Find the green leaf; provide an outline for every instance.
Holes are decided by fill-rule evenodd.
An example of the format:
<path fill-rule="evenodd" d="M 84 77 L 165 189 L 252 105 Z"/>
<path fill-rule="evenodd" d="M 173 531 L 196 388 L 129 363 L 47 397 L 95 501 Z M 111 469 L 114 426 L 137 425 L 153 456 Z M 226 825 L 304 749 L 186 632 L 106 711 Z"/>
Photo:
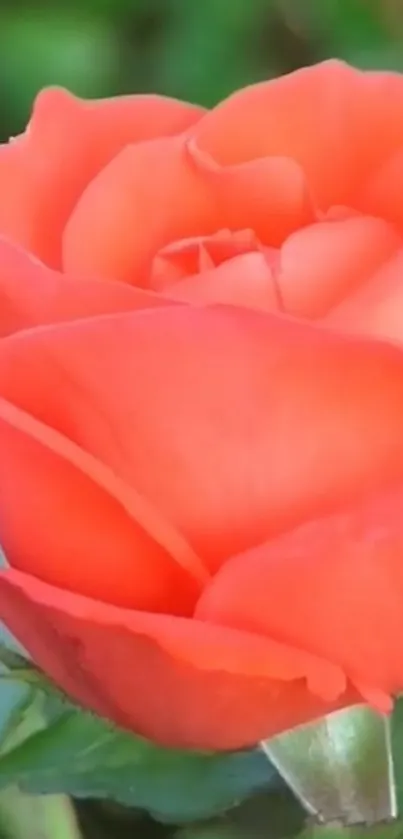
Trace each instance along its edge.
<path fill-rule="evenodd" d="M 189 826 L 176 834 L 175 839 L 264 839 L 284 839 L 298 834 L 304 826 L 306 815 L 291 793 L 285 788 L 255 796 L 222 818 L 213 820 L 206 824 Z"/>
<path fill-rule="evenodd" d="M 75 707 L 32 663 L 0 641 L 0 666 L 3 679 L 20 679 L 29 685 L 29 697 L 25 707 L 19 711 L 0 751 L 0 790 L 17 784 L 26 792 L 36 794 L 65 794 L 80 798 L 107 798 L 124 805 L 146 810 L 162 821 L 181 823 L 207 818 L 226 811 L 257 791 L 279 784 L 279 777 L 261 750 L 220 753 L 183 751 L 164 748 L 116 728 L 113 724 Z"/>
<path fill-rule="evenodd" d="M 30 701 L 30 691 L 29 686 L 17 679 L 1 679 L 4 674 L 4 667 L 0 665 L 0 751 L 8 737 L 10 731 L 14 731 L 16 727 L 20 722 L 24 715 L 26 706 Z M 6 638 L 5 631 L 4 634 L 0 623 L 0 645 L 3 638 Z"/>
<path fill-rule="evenodd" d="M 143 811 L 126 808 L 108 801 L 93 801 L 75 800 L 75 807 L 83 835 L 87 839 L 127 839 L 172 839 L 175 830 L 174 826 L 157 822 Z"/>
<path fill-rule="evenodd" d="M 66 706 L 60 703 L 58 717 L 53 702 L 54 721 L 0 757 L 0 788 L 17 783 L 26 791 L 32 793 L 64 793 L 78 797 L 100 797 L 111 798 L 125 805 L 145 809 L 161 820 L 173 822 L 186 822 L 209 817 L 232 807 L 251 793 L 277 782 L 276 774 L 260 751 L 214 754 L 164 749 L 120 730 L 88 713 L 73 709 L 66 710 Z"/>

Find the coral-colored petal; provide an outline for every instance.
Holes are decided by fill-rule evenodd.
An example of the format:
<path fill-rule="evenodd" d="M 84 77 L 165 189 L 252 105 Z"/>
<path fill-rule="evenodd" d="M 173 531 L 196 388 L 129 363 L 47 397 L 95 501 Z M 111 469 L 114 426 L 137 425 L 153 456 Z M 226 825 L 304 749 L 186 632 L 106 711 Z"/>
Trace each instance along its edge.
<path fill-rule="evenodd" d="M 335 203 L 351 203 L 356 191 L 374 167 L 384 158 L 400 147 L 403 134 L 403 79 L 399 74 L 371 72 L 365 74 L 336 60 L 306 68 L 277 79 L 248 87 L 234 94 L 205 116 L 195 128 L 194 132 L 198 145 L 224 165 L 232 165 L 247 160 L 276 155 L 288 156 L 296 160 L 302 167 L 321 207 L 326 208 Z"/>
<path fill-rule="evenodd" d="M 391 339 L 403 343 L 403 252 L 401 248 L 395 255 L 380 268 L 368 282 L 364 284 L 329 312 L 323 320 L 323 324 L 328 327 L 340 328 L 356 334 L 372 335 L 381 338 Z"/>
<path fill-rule="evenodd" d="M 392 345 L 336 334 L 305 322 L 239 308 L 173 306 L 20 332 L 0 342 L 0 394 L 58 430 L 101 461 L 144 498 L 191 543 L 197 554 L 214 567 L 229 556 L 303 521 L 307 517 L 321 514 L 403 476 L 403 353 Z M 0 472 L 0 510 L 3 497 Z"/>
<path fill-rule="evenodd" d="M 191 612 L 205 575 L 185 543 L 151 506 L 102 464 L 51 428 L 2 399 L 0 403 L 0 447 L 2 463 L 1 480 L 0 526 L 3 547 L 14 565 L 22 570 L 32 571 L 45 581 L 110 602 L 138 608 L 187 613 Z"/>
<path fill-rule="evenodd" d="M 262 246 L 253 230 L 247 229 L 233 232 L 228 229 L 223 229 L 210 236 L 201 236 L 175 241 L 159 251 L 153 261 L 150 282 L 151 287 L 158 290 L 166 290 L 170 285 L 187 277 L 218 266 L 228 260 L 244 254 L 262 250 Z"/>
<path fill-rule="evenodd" d="M 357 695 L 347 688 L 343 674 L 338 668 L 304 652 L 248 633 L 230 630 L 198 621 L 126 611 L 92 601 L 49 586 L 15 570 L 0 573 L 0 616 L 31 653 L 35 661 L 67 692 L 86 706 L 145 736 L 170 746 L 215 749 L 230 749 L 254 744 L 264 738 L 358 700 Z M 307 687 L 306 679 L 327 688 L 327 701 L 313 694 Z"/>
<path fill-rule="evenodd" d="M 187 277 L 178 282 L 169 285 L 166 293 L 170 299 L 195 304 L 224 303 L 256 309 L 275 311 L 281 309 L 281 299 L 273 273 L 268 261 L 262 253 L 249 253 L 229 260 L 210 270 Z"/>
<path fill-rule="evenodd" d="M 296 161 L 284 156 L 275 156 L 257 159 L 230 166 L 221 166 L 208 154 L 200 148 L 193 137 L 188 143 L 188 151 L 196 168 L 209 183 L 215 197 L 215 203 L 219 208 L 222 224 L 235 231 L 250 227 L 264 244 L 277 247 L 295 230 L 312 222 L 316 215 L 308 183 L 302 167 Z"/>
<path fill-rule="evenodd" d="M 340 514 L 316 520 L 293 532 L 233 559 L 224 566 L 205 591 L 196 613 L 197 617 L 265 635 L 278 641 L 298 646 L 337 664 L 359 689 L 361 683 L 369 689 L 389 694 L 403 691 L 403 645 L 401 633 L 403 605 L 403 490 L 401 486 L 395 490 L 346 509 Z"/>
<path fill-rule="evenodd" d="M 178 133 L 186 129 L 202 115 L 202 109 L 188 104 L 158 96 L 131 96 L 94 101 L 82 101 L 61 89 L 47 89 L 40 94 L 36 101 L 31 121 L 26 132 L 0 148 L 0 180 L 2 186 L 0 200 L 0 232 L 34 253 L 53 267 L 60 267 L 61 235 L 65 224 L 81 192 L 93 177 L 127 144 L 155 137 Z"/>
<path fill-rule="evenodd" d="M 211 233 L 218 227 L 218 218 L 205 180 L 199 176 L 192 165 L 184 139 L 170 138 L 141 144 L 127 146 L 92 182 L 83 194 L 66 228 L 64 236 L 64 265 L 66 270 L 111 279 L 118 279 L 138 285 L 146 285 L 153 255 L 162 247 L 173 239 L 193 236 L 200 233 Z"/>
<path fill-rule="evenodd" d="M 313 212 L 303 174 L 299 166 L 292 161 L 278 159 L 251 163 L 226 169 L 219 167 L 184 138 L 169 138 L 127 147 L 95 178 L 84 192 L 69 221 L 64 234 L 64 266 L 67 271 L 145 285 L 152 270 L 153 259 L 162 248 L 177 240 L 214 234 L 223 228 L 230 228 L 233 232 L 251 227 L 265 244 L 276 245 L 281 243 L 288 234 L 313 220 Z"/>
<path fill-rule="evenodd" d="M 80 279 L 62 274 L 50 269 L 24 251 L 4 239 L 0 239 L 0 333 L 2 337 L 24 328 L 99 315 L 167 305 L 170 301 L 152 293 L 122 283 Z"/>
<path fill-rule="evenodd" d="M 388 220 L 399 228 L 401 234 L 403 230 L 403 208 L 401 199 L 403 188 L 403 151 L 400 149 L 382 162 L 365 184 L 355 203 L 363 212 L 372 213 Z"/>
<path fill-rule="evenodd" d="M 394 229 L 383 220 L 371 217 L 355 216 L 347 219 L 318 222 L 291 235 L 281 248 L 277 279 L 285 311 L 296 316 L 314 318 L 322 316 L 346 296 L 369 280 L 372 276 L 400 245 L 400 238 Z"/>

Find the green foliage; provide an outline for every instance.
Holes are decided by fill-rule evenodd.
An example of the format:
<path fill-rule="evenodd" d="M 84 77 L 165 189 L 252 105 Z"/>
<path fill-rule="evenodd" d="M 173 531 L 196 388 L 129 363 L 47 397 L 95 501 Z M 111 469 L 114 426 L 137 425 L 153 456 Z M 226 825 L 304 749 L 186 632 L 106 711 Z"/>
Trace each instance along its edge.
<path fill-rule="evenodd" d="M 0 753 L 0 789 L 10 787 L 17 783 L 24 792 L 36 794 L 52 794 L 65 793 L 80 798 L 110 798 L 122 804 L 146 810 L 160 820 L 177 823 L 204 819 L 228 809 L 252 793 L 278 783 L 277 777 L 262 753 L 255 751 L 215 754 L 163 749 L 141 738 L 134 737 L 91 715 L 74 708 L 55 696 L 50 700 L 33 688 L 30 702 L 14 711 L 8 722 L 8 736 Z"/>
<path fill-rule="evenodd" d="M 64 85 L 80 95 L 94 97 L 129 91 L 154 90 L 211 105 L 238 87 L 335 54 L 359 65 L 402 69 L 403 65 L 403 5 L 397 0 L 245 0 L 97 0 L 57 0 L 38 0 L 34 8 L 28 1 L 15 3 L 9 0 L 0 6 L 0 134 L 4 137 L 18 133 L 26 122 L 33 97 L 42 86 L 56 83 Z"/>
<path fill-rule="evenodd" d="M 299 805 L 290 792 L 284 788 L 275 792 L 269 792 L 254 797 L 220 818 L 206 823 L 185 828 L 178 833 L 175 839 L 264 839 L 283 839 L 296 835 L 302 830 L 304 822 L 304 816 Z"/>
<path fill-rule="evenodd" d="M 3 16 L 0 28 L 0 68 L 3 64 L 2 80 L 0 84 L 1 99 L 12 128 L 14 120 L 18 121 L 23 114 L 28 114 L 33 100 L 38 90 L 49 84 L 64 86 L 85 97 L 106 96 L 116 88 L 119 53 L 119 44 L 116 34 L 107 21 L 76 12 L 70 12 L 68 7 L 64 10 L 50 10 L 41 16 L 36 9 L 26 9 L 23 18 L 18 10 Z"/>

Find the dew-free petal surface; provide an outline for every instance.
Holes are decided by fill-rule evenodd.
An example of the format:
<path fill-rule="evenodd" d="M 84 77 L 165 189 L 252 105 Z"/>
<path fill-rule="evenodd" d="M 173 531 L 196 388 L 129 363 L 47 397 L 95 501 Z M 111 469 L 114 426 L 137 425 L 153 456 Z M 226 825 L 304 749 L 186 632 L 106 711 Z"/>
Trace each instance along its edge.
<path fill-rule="evenodd" d="M 401 627 L 403 604 L 403 524 L 402 520 L 403 488 L 399 488 L 376 496 L 368 501 L 346 507 L 341 513 L 328 517 L 318 518 L 281 538 L 262 545 L 228 562 L 205 590 L 196 612 L 197 617 L 250 631 L 293 645 L 323 657 L 341 667 L 357 687 L 364 686 L 364 692 L 392 695 L 403 690 L 403 651 Z"/>
<path fill-rule="evenodd" d="M 90 183 L 78 202 L 64 232 L 63 261 L 65 271 L 109 279 L 115 279 L 141 286 L 149 283 L 154 258 L 162 248 L 187 238 L 208 236 L 229 227 L 234 233 L 250 227 L 265 244 L 276 246 L 290 233 L 313 220 L 314 214 L 303 173 L 295 161 L 280 159 L 257 161 L 227 168 L 218 166 L 185 137 L 176 137 L 128 146 Z"/>
<path fill-rule="evenodd" d="M 333 204 L 352 203 L 355 194 L 381 161 L 401 146 L 403 134 L 403 80 L 402 75 L 384 72 L 362 72 L 339 61 L 332 60 L 305 68 L 276 79 L 247 87 L 235 93 L 207 114 L 193 131 L 199 146 L 223 165 L 231 165 L 256 158 L 282 155 L 292 158 L 302 166 L 320 208 L 326 209 Z"/>
<path fill-rule="evenodd" d="M 290 727 L 357 701 L 357 694 L 348 687 L 340 669 L 314 656 L 255 635 L 198 621 L 118 609 L 47 585 L 29 576 L 13 570 L 0 573 L 0 616 L 29 650 L 38 664 L 70 695 L 97 712 L 138 733 L 169 746 L 223 750 L 247 746 Z M 319 684 L 326 697 L 309 689 L 306 681 L 316 688 Z"/>
<path fill-rule="evenodd" d="M 221 263 L 218 267 L 189 276 L 175 283 L 169 284 L 165 293 L 169 299 L 192 304 L 226 303 L 237 306 L 270 311 L 276 311 L 281 308 L 281 299 L 273 272 L 268 261 L 262 253 L 256 252 L 242 255 Z"/>
<path fill-rule="evenodd" d="M 276 277 L 285 311 L 298 317 L 317 318 L 324 315 L 347 296 L 364 286 L 397 249 L 400 244 L 400 238 L 394 228 L 381 219 L 363 216 L 354 216 L 347 219 L 317 222 L 298 231 L 289 237 L 280 252 Z"/>
<path fill-rule="evenodd" d="M 358 334 L 369 335 L 379 338 L 389 339 L 403 344 L 403 251 L 400 247 L 391 258 L 382 265 L 369 281 L 358 288 L 354 293 L 349 295 L 327 313 L 322 322 L 325 327 L 339 329 Z"/>
<path fill-rule="evenodd" d="M 169 300 L 147 291 L 116 282 L 95 281 L 64 275 L 49 268 L 31 255 L 4 239 L 0 239 L 0 333 L 1 337 L 22 329 L 44 324 L 49 324 L 115 312 L 133 311 L 137 309 L 169 305 Z"/>
<path fill-rule="evenodd" d="M 2 545 L 8 558 L 15 567 L 34 573 L 42 579 L 68 589 L 90 595 L 105 601 L 138 608 L 185 614 L 191 613 L 202 584 L 207 577 L 202 565 L 181 536 L 134 488 L 128 486 L 103 464 L 56 431 L 5 400 L 0 399 L 0 445 L 2 458 L 0 526 Z"/>
<path fill-rule="evenodd" d="M 2 187 L 0 198 L 0 233 L 25 247 L 53 267 L 61 268 L 61 239 L 64 226 L 80 194 L 93 177 L 126 145 L 155 137 L 180 133 L 201 117 L 202 109 L 184 102 L 153 95 L 124 96 L 110 99 L 88 101 L 80 100 L 63 89 L 49 88 L 40 93 L 35 103 L 30 123 L 25 133 L 0 146 L 0 179 Z"/>
<path fill-rule="evenodd" d="M 18 333 L 0 342 L 0 395 L 57 430 L 108 467 L 178 530 L 212 569 L 229 557 L 303 521 L 307 517 L 320 515 L 402 476 L 403 352 L 390 344 L 329 332 L 305 322 L 239 308 L 170 306 L 165 308 L 97 318 Z"/>

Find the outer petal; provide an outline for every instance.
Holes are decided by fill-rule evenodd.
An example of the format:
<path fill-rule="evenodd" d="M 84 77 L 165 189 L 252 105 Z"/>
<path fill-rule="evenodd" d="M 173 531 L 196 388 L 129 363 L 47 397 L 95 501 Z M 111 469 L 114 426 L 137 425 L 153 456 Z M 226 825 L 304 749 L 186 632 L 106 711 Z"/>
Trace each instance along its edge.
<path fill-rule="evenodd" d="M 191 612 L 205 576 L 202 568 L 185 542 L 152 506 L 103 465 L 61 435 L 5 401 L 0 399 L 0 436 L 2 501 L 0 513 L 1 544 L 17 568 L 35 573 L 42 579 L 68 589 L 122 605 L 183 614 Z"/>
<path fill-rule="evenodd" d="M 403 525 L 402 521 L 403 491 L 401 486 L 396 490 L 349 508 L 341 514 L 317 520 L 270 544 L 263 545 L 227 563 L 207 588 L 196 613 L 197 617 L 265 635 L 322 656 L 340 666 L 364 696 L 383 710 L 388 707 L 388 695 L 403 691 L 403 653 L 402 630 L 403 596 Z"/>
<path fill-rule="evenodd" d="M 322 209 L 338 203 L 351 203 L 359 185 L 363 183 L 372 169 L 401 145 L 403 134 L 403 78 L 397 74 L 372 72 L 364 73 L 337 61 L 329 61 L 296 72 L 278 79 L 249 87 L 236 93 L 208 114 L 196 127 L 194 132 L 200 147 L 226 166 L 260 157 L 283 155 L 293 157 L 303 168 Z"/>
<path fill-rule="evenodd" d="M 400 243 L 400 238 L 394 229 L 383 220 L 371 217 L 355 216 L 343 220 L 323 221 L 307 227 L 290 236 L 281 249 L 277 272 L 277 281 L 285 311 L 296 316 L 311 318 L 319 318 L 348 295 L 364 286 L 396 250 Z"/>
<path fill-rule="evenodd" d="M 264 243 L 274 245 L 281 243 L 286 235 L 313 220 L 313 213 L 304 177 L 299 166 L 292 161 L 280 159 L 261 161 L 226 169 L 217 166 L 184 137 L 158 140 L 125 148 L 92 182 L 84 192 L 69 221 L 64 234 L 64 267 L 68 271 L 111 279 L 118 279 L 138 285 L 147 285 L 153 258 L 161 248 L 178 239 L 212 234 L 223 228 L 239 229 L 252 228 Z"/>
<path fill-rule="evenodd" d="M 112 283 L 73 278 L 51 270 L 27 253 L 4 239 L 0 239 L 0 333 L 2 337 L 24 328 L 116 312 L 132 311 L 141 308 L 150 308 L 169 304 L 169 300 L 149 292 L 116 282 Z"/>
<path fill-rule="evenodd" d="M 42 92 L 37 99 L 31 121 L 26 132 L 0 148 L 0 231 L 29 250 L 54 267 L 60 267 L 61 234 L 64 226 L 81 192 L 89 182 L 125 145 L 154 137 L 178 133 L 186 129 L 200 117 L 202 109 L 188 104 L 157 96 L 130 96 L 89 102 L 81 101 L 62 89 L 49 89 Z"/>
<path fill-rule="evenodd" d="M 188 237 L 201 233 L 212 233 L 220 223 L 208 189 L 208 185 L 191 164 L 184 138 L 170 138 L 126 147 L 92 182 L 81 197 L 65 230 L 63 252 L 65 270 L 108 279 L 115 279 L 146 286 L 152 258 L 156 251 L 173 239 Z"/>
<path fill-rule="evenodd" d="M 401 199 L 403 184 L 403 151 L 401 147 L 378 166 L 363 187 L 362 191 L 356 202 L 357 206 L 364 212 L 368 212 L 379 215 L 396 225 L 401 233 L 403 232 L 403 209 Z"/>
<path fill-rule="evenodd" d="M 126 727 L 169 746 L 226 749 L 255 744 L 261 739 L 357 700 L 357 696 L 349 689 L 339 668 L 303 652 L 248 633 L 231 630 L 198 621 L 126 611 L 92 601 L 49 586 L 19 572 L 11 571 L 0 574 L 0 616 L 33 655 L 35 661 L 67 692 L 86 706 Z M 316 694 L 319 685 L 326 698 Z"/>
<path fill-rule="evenodd" d="M 356 334 L 372 335 L 381 338 L 391 339 L 403 343 L 403 250 L 399 249 L 374 275 L 369 281 L 358 288 L 344 300 L 329 311 L 323 321 L 324 325 L 331 328 L 340 328 Z"/>
<path fill-rule="evenodd" d="M 178 530 L 213 568 L 229 556 L 307 519 L 330 510 L 403 476 L 403 352 L 391 345 L 331 333 L 303 322 L 237 308 L 196 308 L 176 306 L 124 315 L 118 315 L 22 332 L 0 342 L 0 394 L 58 430 L 111 469 Z M 3 500 L 0 472 L 0 512 Z"/>

